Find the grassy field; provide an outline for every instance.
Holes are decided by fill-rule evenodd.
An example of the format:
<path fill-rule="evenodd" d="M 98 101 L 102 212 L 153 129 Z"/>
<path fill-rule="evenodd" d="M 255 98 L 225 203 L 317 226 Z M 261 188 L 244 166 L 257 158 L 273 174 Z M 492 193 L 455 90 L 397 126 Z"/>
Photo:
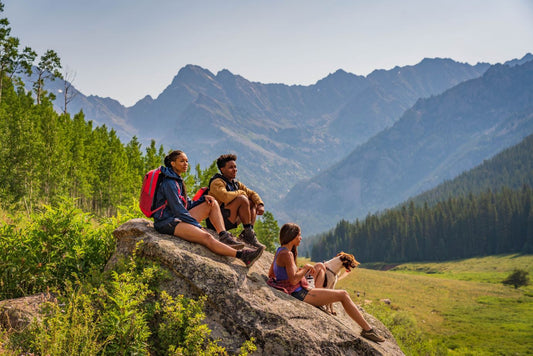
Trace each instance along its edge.
<path fill-rule="evenodd" d="M 516 267 L 529 272 L 530 280 L 533 276 L 533 256 L 507 255 L 476 258 L 440 263 L 412 263 L 399 265 L 387 271 L 382 271 L 360 268 L 350 273 L 337 284 L 337 288 L 348 290 L 355 301 L 377 317 L 383 318 L 384 309 L 389 309 L 389 314 L 400 313 L 416 320 L 417 328 L 424 337 L 444 347 L 445 353 L 453 355 L 533 355 L 533 286 L 515 288 L 501 283 Z M 390 306 L 384 307 L 383 299 L 390 299 Z M 418 354 L 407 350 L 403 350 L 408 354 Z"/>

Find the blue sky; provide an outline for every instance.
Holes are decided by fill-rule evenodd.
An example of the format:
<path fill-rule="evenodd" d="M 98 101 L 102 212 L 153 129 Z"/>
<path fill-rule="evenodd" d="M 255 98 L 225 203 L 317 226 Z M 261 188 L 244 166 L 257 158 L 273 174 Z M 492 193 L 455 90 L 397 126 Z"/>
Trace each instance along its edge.
<path fill-rule="evenodd" d="M 129 107 L 148 94 L 155 98 L 168 86 L 181 67 L 190 64 L 199 65 L 215 73 L 223 69 L 257 82 L 310 85 L 340 68 L 357 75 L 366 75 L 375 69 L 389 69 L 395 66 L 414 65 L 424 58 L 442 57 L 473 64 L 479 62 L 500 63 L 533 52 L 533 0 L 453 0 L 441 1 L 347 0 L 343 1 L 307 0 L 199 0 L 193 1 L 171 0 L 1 0 L 5 5 L 3 17 L 9 18 L 13 35 L 20 38 L 23 45 L 32 47 L 41 55 L 47 48 L 59 52 L 64 68 L 76 75 L 72 84 L 86 95 L 90 94 L 114 98 Z"/>

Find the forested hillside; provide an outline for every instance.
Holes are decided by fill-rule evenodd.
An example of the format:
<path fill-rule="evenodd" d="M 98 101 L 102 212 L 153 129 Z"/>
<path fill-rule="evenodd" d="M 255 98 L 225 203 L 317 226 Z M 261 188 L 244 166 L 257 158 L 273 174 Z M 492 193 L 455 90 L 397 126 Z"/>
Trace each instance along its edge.
<path fill-rule="evenodd" d="M 533 169 L 533 134 L 516 145 L 507 149 L 480 165 L 395 208 L 380 213 L 369 215 L 364 219 L 353 222 L 341 221 L 331 231 L 311 238 L 303 247 L 307 251 L 311 251 L 313 259 L 325 259 L 337 250 L 351 251 L 364 261 L 391 261 L 442 260 L 505 253 L 533 253 L 533 209 L 532 205 Z"/>
<path fill-rule="evenodd" d="M 369 262 L 441 261 L 468 257 L 520 252 L 533 254 L 533 190 L 528 185 L 518 190 L 502 189 L 496 192 L 490 190 L 475 196 L 471 194 L 442 201 L 431 207 L 427 205 L 416 207 L 413 202 L 400 208 L 387 211 L 383 213 L 370 215 L 362 221 L 357 220 L 353 223 L 342 221 L 332 230 L 322 235 L 312 249 L 311 259 L 317 261 L 332 258 L 339 250 L 355 254 L 360 261 Z"/>
<path fill-rule="evenodd" d="M 426 202 L 430 205 L 453 196 L 459 196 L 471 193 L 476 194 L 480 193 L 489 189 L 496 190 L 505 187 L 512 189 L 520 189 L 525 183 L 533 188 L 533 135 L 530 135 L 518 144 L 503 151 L 492 158 L 485 161 L 479 166 L 460 175 L 452 180 L 447 181 L 432 189 L 411 199 L 417 204 L 422 204 Z"/>
<path fill-rule="evenodd" d="M 0 173 L 3 178 L 0 184 L 0 198 L 4 207 L 15 210 L 22 206 L 30 212 L 35 205 L 54 202 L 61 196 L 75 197 L 83 209 L 102 214 L 112 214 L 119 205 L 131 205 L 132 199 L 138 197 L 141 182 L 145 172 L 160 165 L 165 154 L 162 147 L 156 148 L 154 143 L 143 152 L 140 144 L 134 136 L 126 145 L 120 141 L 115 131 L 106 127 L 93 127 L 92 122 L 85 121 L 83 113 L 78 113 L 72 118 L 67 114 L 59 114 L 54 111 L 49 97 L 44 97 L 40 105 L 35 104 L 31 94 L 21 90 L 15 91 L 12 84 L 8 82 L 4 87 L 0 110 Z"/>

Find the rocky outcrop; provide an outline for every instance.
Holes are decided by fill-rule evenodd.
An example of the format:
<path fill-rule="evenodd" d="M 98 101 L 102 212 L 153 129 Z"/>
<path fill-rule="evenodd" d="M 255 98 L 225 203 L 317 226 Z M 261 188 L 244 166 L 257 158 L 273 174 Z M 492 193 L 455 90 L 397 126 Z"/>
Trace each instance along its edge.
<path fill-rule="evenodd" d="M 193 298 L 203 295 L 207 296 L 206 311 L 206 322 L 212 331 L 211 337 L 220 339 L 220 344 L 224 346 L 231 352 L 236 351 L 245 340 L 254 337 L 258 349 L 256 355 L 403 355 L 390 332 L 376 319 L 363 311 L 364 316 L 386 339 L 385 343 L 378 344 L 359 337 L 361 328 L 346 315 L 340 305 L 336 306 L 337 316 L 333 316 L 270 287 L 266 283 L 268 270 L 274 256 L 267 252 L 248 270 L 240 260 L 214 254 L 204 247 L 170 236 L 157 233 L 153 228 L 152 223 L 144 219 L 133 219 L 113 231 L 117 241 L 117 249 L 107 266 L 114 264 L 121 255 L 130 255 L 138 242 L 143 241 L 139 252 L 144 256 L 159 263 L 171 272 L 173 278 L 161 287 L 174 296 L 180 294 Z"/>
<path fill-rule="evenodd" d="M 16 330 L 22 330 L 34 320 L 41 320 L 41 304 L 48 302 L 58 302 L 53 295 L 47 292 L 41 294 L 25 297 L 0 301 L 0 328 L 7 331 Z"/>

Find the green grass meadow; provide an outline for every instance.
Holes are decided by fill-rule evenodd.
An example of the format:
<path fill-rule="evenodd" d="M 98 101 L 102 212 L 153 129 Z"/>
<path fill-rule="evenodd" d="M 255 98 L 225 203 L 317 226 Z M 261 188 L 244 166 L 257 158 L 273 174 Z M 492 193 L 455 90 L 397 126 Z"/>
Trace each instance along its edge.
<path fill-rule="evenodd" d="M 406 354 L 494 355 L 533 355 L 533 285 L 516 288 L 500 283 L 515 269 L 521 269 L 529 272 L 530 281 L 533 276 L 533 255 L 507 255 L 477 258 L 439 263 L 411 263 L 398 265 L 387 271 L 359 268 L 349 274 L 338 282 L 337 288 L 348 290 L 355 301 L 369 312 L 382 320 L 392 319 L 391 314 L 401 314 L 415 321 L 416 327 L 420 334 L 431 343 L 440 345 L 440 351 L 428 351 L 420 352 L 403 349 Z M 391 305 L 384 305 L 382 299 L 390 299 Z"/>

